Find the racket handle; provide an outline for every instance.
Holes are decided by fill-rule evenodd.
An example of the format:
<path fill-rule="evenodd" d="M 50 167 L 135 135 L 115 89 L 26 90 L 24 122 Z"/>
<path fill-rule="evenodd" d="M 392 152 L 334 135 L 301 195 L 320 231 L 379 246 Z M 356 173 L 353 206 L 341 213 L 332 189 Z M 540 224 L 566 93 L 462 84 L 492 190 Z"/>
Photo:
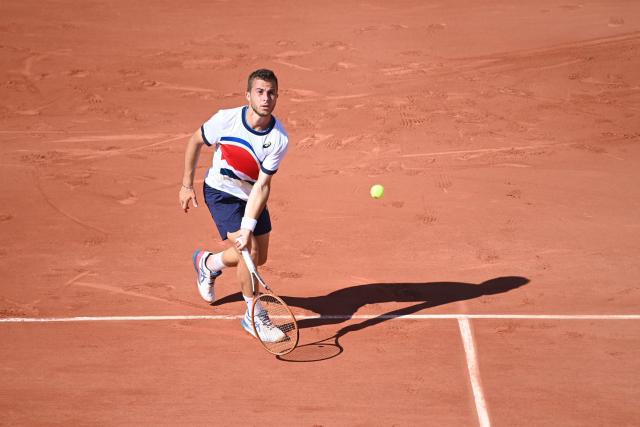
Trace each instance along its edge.
<path fill-rule="evenodd" d="M 249 252 L 247 248 L 243 248 L 241 252 L 246 265 L 250 272 L 255 274 L 256 272 L 256 268 L 251 257 Z"/>

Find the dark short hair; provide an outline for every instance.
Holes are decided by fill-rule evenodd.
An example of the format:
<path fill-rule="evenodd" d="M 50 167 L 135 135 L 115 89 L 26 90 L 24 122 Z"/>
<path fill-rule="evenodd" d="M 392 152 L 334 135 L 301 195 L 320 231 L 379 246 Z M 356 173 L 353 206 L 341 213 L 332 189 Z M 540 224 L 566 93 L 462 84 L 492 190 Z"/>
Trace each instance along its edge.
<path fill-rule="evenodd" d="M 278 89 L 278 82 L 277 78 L 275 74 L 272 70 L 266 69 L 259 69 L 254 71 L 249 75 L 247 85 L 247 92 L 251 92 L 253 81 L 256 79 L 258 79 L 270 82 L 275 86 L 276 90 Z"/>

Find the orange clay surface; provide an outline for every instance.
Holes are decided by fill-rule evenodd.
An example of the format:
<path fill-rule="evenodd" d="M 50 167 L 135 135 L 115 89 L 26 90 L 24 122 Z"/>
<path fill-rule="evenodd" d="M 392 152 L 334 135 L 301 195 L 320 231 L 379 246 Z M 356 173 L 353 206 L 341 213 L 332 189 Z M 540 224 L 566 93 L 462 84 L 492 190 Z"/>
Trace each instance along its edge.
<path fill-rule="evenodd" d="M 640 8 L 638 1 L 364 1 L 296 2 L 166 1 L 4 1 L 0 8 L 0 425 L 306 425 L 563 426 L 638 425 L 640 421 L 640 319 L 534 318 L 538 315 L 636 315 L 640 313 Z M 299 316 L 320 314 L 342 316 L 301 319 L 301 347 L 281 360 L 269 355 L 239 327 L 243 308 L 233 270 L 226 271 L 217 282 L 218 303 L 208 306 L 197 295 L 191 257 L 194 248 L 223 249 L 199 190 L 200 206 L 185 215 L 178 205 L 185 141 L 215 110 L 243 105 L 247 74 L 259 67 L 273 68 L 281 81 L 277 115 L 289 131 L 291 151 L 274 179 L 269 205 L 274 225 L 269 260 L 261 272 Z M 228 319 L 142 321 L 138 316 L 229 315 Z M 470 318 L 471 339 L 462 340 L 463 319 L 428 317 L 443 314 L 487 314 L 488 318 Z M 78 315 L 96 318 L 85 322 L 18 323 L 15 318 L 72 318 Z M 213 152 L 204 148 L 196 176 L 199 189 Z M 385 198 L 372 200 L 368 190 L 375 182 L 385 185 Z M 473 371 L 463 344 L 473 343 L 477 365 Z M 103 316 L 132 316 L 131 320 L 102 321 Z M 505 314 L 526 315 L 524 319 L 500 318 Z"/>

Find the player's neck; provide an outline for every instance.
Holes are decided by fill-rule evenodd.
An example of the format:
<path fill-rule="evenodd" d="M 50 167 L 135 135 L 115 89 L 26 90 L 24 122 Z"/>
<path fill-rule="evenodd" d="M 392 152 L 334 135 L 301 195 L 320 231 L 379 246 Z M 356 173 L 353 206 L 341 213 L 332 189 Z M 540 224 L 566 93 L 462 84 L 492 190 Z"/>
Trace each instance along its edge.
<path fill-rule="evenodd" d="M 245 119 L 248 125 L 253 129 L 257 131 L 262 131 L 268 129 L 271 124 L 272 120 L 272 115 L 270 114 L 267 116 L 260 116 L 249 106 L 247 109 Z"/>

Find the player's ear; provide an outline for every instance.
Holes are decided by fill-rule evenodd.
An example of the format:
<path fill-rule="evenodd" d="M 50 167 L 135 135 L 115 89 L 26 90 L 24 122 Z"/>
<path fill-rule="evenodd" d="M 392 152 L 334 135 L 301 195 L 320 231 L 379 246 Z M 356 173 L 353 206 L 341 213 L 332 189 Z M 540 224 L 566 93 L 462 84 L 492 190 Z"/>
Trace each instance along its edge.
<path fill-rule="evenodd" d="M 246 98 L 249 103 L 250 101 L 250 93 L 248 90 L 246 93 Z"/>

